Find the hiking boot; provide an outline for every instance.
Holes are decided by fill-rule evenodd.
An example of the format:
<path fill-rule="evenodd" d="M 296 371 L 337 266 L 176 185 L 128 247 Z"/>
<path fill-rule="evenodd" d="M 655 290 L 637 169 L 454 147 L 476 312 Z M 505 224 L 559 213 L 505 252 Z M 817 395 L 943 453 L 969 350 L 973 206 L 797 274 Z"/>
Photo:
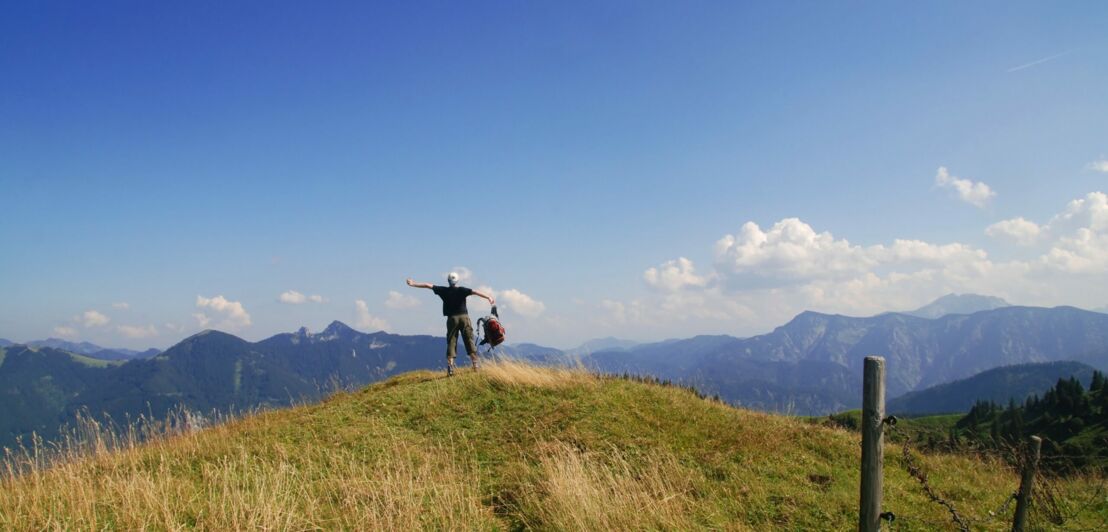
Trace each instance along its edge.
<path fill-rule="evenodd" d="M 452 364 L 448 364 L 447 371 L 447 376 L 452 378 L 455 374 L 455 366 Z"/>
<path fill-rule="evenodd" d="M 478 362 L 475 360 L 473 360 L 472 363 L 472 369 L 474 372 L 478 371 L 479 367 Z"/>

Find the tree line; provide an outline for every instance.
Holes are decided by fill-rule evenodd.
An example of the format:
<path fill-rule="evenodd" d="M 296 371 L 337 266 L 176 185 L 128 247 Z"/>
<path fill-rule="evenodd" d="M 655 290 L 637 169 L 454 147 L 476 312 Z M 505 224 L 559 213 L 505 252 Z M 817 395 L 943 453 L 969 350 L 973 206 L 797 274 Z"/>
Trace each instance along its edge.
<path fill-rule="evenodd" d="M 1042 452 L 1046 469 L 1061 473 L 1069 469 L 1108 468 L 1108 380 L 1102 372 L 1094 371 L 1088 390 L 1074 377 L 1059 379 L 1055 385 L 1041 396 L 1036 394 L 1029 397 L 1021 404 L 1013 399 L 1006 406 L 990 401 L 979 401 L 951 428 L 945 445 L 932 439 L 929 444 L 938 447 L 945 446 L 957 450 L 968 446 L 990 450 L 1014 450 L 1032 434 L 1043 438 Z"/>

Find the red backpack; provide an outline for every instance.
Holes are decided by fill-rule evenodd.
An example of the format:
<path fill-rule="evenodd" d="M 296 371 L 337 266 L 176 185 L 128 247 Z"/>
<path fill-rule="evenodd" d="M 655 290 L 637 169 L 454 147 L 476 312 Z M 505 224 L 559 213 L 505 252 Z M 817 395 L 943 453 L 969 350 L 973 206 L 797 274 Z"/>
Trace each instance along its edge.
<path fill-rule="evenodd" d="M 505 329 L 498 319 L 498 314 L 496 306 L 492 306 L 492 316 L 483 317 L 478 320 L 478 326 L 482 329 L 483 337 L 479 345 L 483 345 L 487 344 L 494 347 L 504 342 L 506 333 Z"/>

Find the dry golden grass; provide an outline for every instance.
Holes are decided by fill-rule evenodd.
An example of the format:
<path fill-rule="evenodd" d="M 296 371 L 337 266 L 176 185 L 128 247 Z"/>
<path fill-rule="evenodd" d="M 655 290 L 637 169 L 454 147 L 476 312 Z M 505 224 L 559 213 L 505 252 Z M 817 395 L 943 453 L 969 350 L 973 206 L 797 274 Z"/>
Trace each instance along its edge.
<path fill-rule="evenodd" d="M 486 378 L 494 382 L 515 386 L 554 387 L 594 384 L 598 381 L 598 377 L 581 367 L 572 368 L 562 367 L 541 367 L 509 358 L 500 358 L 486 363 L 480 370 Z"/>
<path fill-rule="evenodd" d="M 541 480 L 530 490 L 526 491 L 520 502 L 522 513 L 536 518 L 529 526 L 559 530 L 684 530 L 696 528 L 697 524 L 691 519 L 692 512 L 695 470 L 681 465 L 671 453 L 657 453 L 641 461 L 642 466 L 635 466 L 625 454 L 616 448 L 604 453 L 583 452 L 566 443 L 552 443 L 540 454 Z"/>
<path fill-rule="evenodd" d="M 248 420 L 213 428 L 202 433 L 184 434 L 113 452 L 92 450 L 84 460 L 58 460 L 52 468 L 33 467 L 20 476 L 10 467 L 0 481 L 0 529 L 9 530 L 149 530 L 174 530 L 193 528 L 212 530 L 317 530 L 321 529 L 384 530 L 494 528 L 492 510 L 482 504 L 475 478 L 479 477 L 474 462 L 455 459 L 452 451 L 439 447 L 421 447 L 399 438 L 391 438 L 384 427 L 374 433 L 388 453 L 362 454 L 347 448 L 302 448 L 269 440 L 252 445 L 234 441 L 234 433 L 242 428 L 265 429 L 280 415 L 266 414 Z"/>

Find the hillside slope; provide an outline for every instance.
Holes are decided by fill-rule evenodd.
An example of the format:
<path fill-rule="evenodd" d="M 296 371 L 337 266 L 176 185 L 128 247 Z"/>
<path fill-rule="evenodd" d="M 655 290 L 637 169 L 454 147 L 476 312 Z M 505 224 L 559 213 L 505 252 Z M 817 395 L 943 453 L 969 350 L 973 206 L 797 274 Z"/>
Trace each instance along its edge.
<path fill-rule="evenodd" d="M 57 426 L 66 419 L 69 413 L 67 409 L 72 397 L 85 391 L 94 383 L 104 378 L 113 363 L 46 347 L 36 349 L 20 345 L 0 347 L 0 447 L 16 442 L 18 437 L 28 435 L 33 432 L 41 436 L 57 434 Z"/>
<path fill-rule="evenodd" d="M 1041 395 L 1054 386 L 1058 380 L 1073 377 L 1088 385 L 1095 369 L 1079 362 L 1060 361 L 1006 366 L 985 371 L 969 378 L 942 384 L 918 391 L 906 393 L 887 402 L 887 411 L 900 415 L 912 415 L 958 413 L 968 412 L 977 401 L 989 401 L 1005 406 L 1011 398 L 1020 404 L 1032 394 Z"/>
<path fill-rule="evenodd" d="M 342 393 L 318 404 L 255 415 L 228 424 L 58 466 L 16 479 L 5 477 L 0 488 L 0 528 L 124 528 L 409 529 L 413 528 L 518 529 L 850 529 L 856 527 L 859 445 L 857 435 L 789 418 L 740 410 L 699 398 L 687 390 L 508 362 L 449 379 L 425 370 L 399 375 L 354 393 Z M 1015 489 L 1017 477 L 998 464 L 951 456 L 918 456 L 933 485 L 980 527 L 1003 529 L 1007 523 L 987 516 Z M 898 448 L 886 449 L 886 508 L 898 514 L 897 529 L 922 530 L 950 523 L 944 509 L 930 502 L 905 472 Z M 1085 484 L 1061 486 L 1061 493 L 1088 490 Z"/>

